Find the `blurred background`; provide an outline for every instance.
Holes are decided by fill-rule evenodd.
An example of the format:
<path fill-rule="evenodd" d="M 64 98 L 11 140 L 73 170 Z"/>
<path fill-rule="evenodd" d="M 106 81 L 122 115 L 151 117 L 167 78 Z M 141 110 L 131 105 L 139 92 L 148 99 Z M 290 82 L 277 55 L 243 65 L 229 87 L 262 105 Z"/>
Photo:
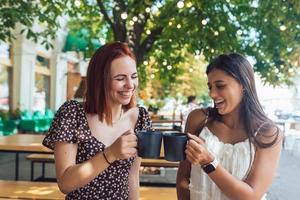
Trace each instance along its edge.
<path fill-rule="evenodd" d="M 107 42 L 116 41 L 127 42 L 137 57 L 139 79 L 138 104 L 148 109 L 157 130 L 182 131 L 188 96 L 195 96 L 194 103 L 199 107 L 211 106 L 211 101 L 208 95 L 207 80 L 205 73 L 206 67 L 210 60 L 219 54 L 234 52 L 244 54 L 253 65 L 259 97 L 267 115 L 277 123 L 285 134 L 285 145 L 282 159 L 290 164 L 281 163 L 279 173 L 272 187 L 272 199 L 296 199 L 296 190 L 291 191 L 294 185 L 299 185 L 299 181 L 291 178 L 300 172 L 295 169 L 286 184 L 292 186 L 284 191 L 280 190 L 285 171 L 288 166 L 299 166 L 300 142 L 300 1 L 296 0 L 207 0 L 203 1 L 193 0 L 155 0 L 151 1 L 129 0 L 90 0 L 16 1 L 2 0 L 0 4 L 0 133 L 1 137 L 22 133 L 43 134 L 47 131 L 57 109 L 67 100 L 76 99 L 82 101 L 85 89 L 85 79 L 88 62 L 93 52 Z M 152 169 L 145 169 L 144 173 L 162 174 L 166 172 L 164 167 Z M 167 183 L 173 183 L 176 167 L 171 173 Z M 0 164 L 7 165 L 6 154 L 3 158 Z M 0 179 L 11 179 L 4 172 Z M 151 181 L 151 177 L 146 177 L 144 182 Z"/>

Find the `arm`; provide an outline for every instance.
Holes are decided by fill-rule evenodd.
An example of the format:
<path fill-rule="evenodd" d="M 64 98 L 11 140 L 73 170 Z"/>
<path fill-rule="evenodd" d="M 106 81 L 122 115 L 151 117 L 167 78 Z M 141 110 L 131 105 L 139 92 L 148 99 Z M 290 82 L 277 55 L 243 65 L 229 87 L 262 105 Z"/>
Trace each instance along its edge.
<path fill-rule="evenodd" d="M 68 193 L 78 188 L 86 185 L 96 177 L 109 166 L 109 164 L 104 157 L 103 152 L 100 152 L 90 159 L 80 164 L 76 164 L 77 144 L 73 144 L 61 142 L 56 142 L 54 151 L 56 172 L 58 185 L 60 189 L 63 193 Z M 137 138 L 133 132 L 133 130 L 129 130 L 121 136 L 110 146 L 105 149 L 104 152 L 109 162 L 111 163 L 118 159 L 126 159 L 132 157 L 136 155 Z"/>
<path fill-rule="evenodd" d="M 178 169 L 176 183 L 177 196 L 178 200 L 189 200 L 190 198 L 190 194 L 189 187 L 190 179 L 191 163 L 187 160 L 183 160 L 185 161 L 181 161 Z M 187 132 L 195 134 L 199 132 L 200 128 L 202 127 L 206 117 L 203 111 L 199 109 L 192 111 L 188 116 L 185 129 L 186 134 Z"/>
<path fill-rule="evenodd" d="M 223 192 L 227 196 L 231 199 L 238 200 L 260 200 L 271 184 L 275 174 L 279 160 L 280 156 L 282 139 L 282 134 L 280 134 L 277 143 L 272 146 L 268 148 L 258 148 L 256 151 L 254 161 L 251 168 L 250 172 L 247 178 L 243 181 L 238 179 L 233 176 L 220 165 L 217 166 L 216 170 L 210 173 L 209 176 Z M 201 143 L 200 138 L 197 139 L 192 136 L 193 140 L 189 143 L 190 147 L 194 147 L 197 146 L 198 148 L 189 148 L 189 154 L 188 158 L 193 164 L 197 163 L 201 165 L 210 162 L 212 157 L 206 149 Z M 273 137 L 268 139 L 274 139 Z"/>
<path fill-rule="evenodd" d="M 129 174 L 129 200 L 139 200 L 139 171 L 141 162 L 141 158 L 137 157 L 136 156 L 132 166 L 131 167 Z"/>
<path fill-rule="evenodd" d="M 176 184 L 177 196 L 178 200 L 188 200 L 190 199 L 189 184 L 191 165 L 189 161 L 185 160 L 183 161 L 181 161 L 177 172 Z"/>
<path fill-rule="evenodd" d="M 76 189 L 77 188 L 82 187 L 87 184 L 95 178 L 98 174 L 106 169 L 109 165 L 104 158 L 102 152 L 97 154 L 92 158 L 80 164 L 76 164 L 77 144 L 73 144 L 61 142 L 56 142 L 54 151 L 56 172 L 57 180 L 58 185 L 61 191 L 66 194 Z"/>

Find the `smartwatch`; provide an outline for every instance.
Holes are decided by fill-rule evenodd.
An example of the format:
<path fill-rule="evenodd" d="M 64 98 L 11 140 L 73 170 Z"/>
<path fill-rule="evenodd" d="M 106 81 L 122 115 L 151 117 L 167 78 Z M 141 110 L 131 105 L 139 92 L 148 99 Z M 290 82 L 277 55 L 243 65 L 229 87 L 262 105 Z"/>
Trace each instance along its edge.
<path fill-rule="evenodd" d="M 215 171 L 215 170 L 218 165 L 218 161 L 215 157 L 214 160 L 211 162 L 202 166 L 201 166 L 204 171 L 208 174 L 214 171 Z"/>

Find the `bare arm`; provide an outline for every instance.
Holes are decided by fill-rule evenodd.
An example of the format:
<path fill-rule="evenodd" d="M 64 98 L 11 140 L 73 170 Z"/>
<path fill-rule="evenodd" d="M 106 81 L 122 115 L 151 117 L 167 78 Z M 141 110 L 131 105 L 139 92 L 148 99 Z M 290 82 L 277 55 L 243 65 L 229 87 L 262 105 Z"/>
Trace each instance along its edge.
<path fill-rule="evenodd" d="M 231 199 L 238 200 L 260 200 L 271 184 L 275 174 L 279 160 L 282 144 L 282 134 L 280 134 L 277 143 L 271 147 L 267 148 L 258 148 L 255 154 L 255 158 L 249 174 L 245 181 L 240 180 L 231 175 L 231 174 L 220 165 L 216 169 L 216 170 L 209 174 L 209 176 L 223 192 L 227 196 Z M 210 162 L 211 156 L 208 156 L 209 153 L 201 143 L 200 138 L 194 139 L 196 140 L 190 142 L 189 144 L 192 148 L 188 148 L 190 152 L 188 158 L 192 163 L 197 164 L 195 163 L 204 164 Z M 197 146 L 198 148 L 193 148 Z M 195 153 L 191 153 L 193 151 Z"/>
<path fill-rule="evenodd" d="M 104 158 L 102 153 L 98 153 L 92 158 L 80 164 L 76 164 L 76 159 L 75 161 L 77 150 L 77 144 L 72 144 L 60 142 L 56 142 L 55 147 L 54 153 L 55 157 L 55 161 L 56 173 L 58 185 L 61 191 L 66 194 L 80 187 L 82 187 L 94 179 L 100 172 L 105 170 L 109 165 Z"/>
<path fill-rule="evenodd" d="M 99 175 L 103 171 L 109 166 L 109 164 L 104 157 L 103 152 L 100 152 L 90 159 L 80 164 L 76 164 L 77 144 L 73 144 L 60 142 L 56 142 L 54 151 L 55 159 L 55 163 L 57 179 L 60 190 L 64 193 L 68 193 L 80 187 L 83 187 Z M 129 130 L 120 137 L 110 146 L 105 149 L 104 152 L 109 162 L 111 163 L 118 159 L 126 159 L 132 157 L 136 155 L 137 138 L 133 131 L 134 130 Z"/>
<path fill-rule="evenodd" d="M 190 198 L 189 184 L 190 182 L 190 175 L 191 165 L 189 161 L 185 160 L 183 161 L 181 161 L 177 172 L 176 186 L 177 194 L 177 199 L 180 200 L 189 200 Z"/>
<path fill-rule="evenodd" d="M 139 200 L 139 171 L 141 162 L 141 158 L 136 156 L 133 165 L 131 167 L 129 174 L 129 200 Z"/>
<path fill-rule="evenodd" d="M 190 179 L 191 163 L 187 160 L 183 160 L 185 161 L 181 161 L 178 169 L 176 183 L 177 196 L 178 200 L 189 200 L 190 198 L 190 194 L 189 187 Z M 189 114 L 186 124 L 185 131 L 186 132 L 197 134 L 199 131 L 200 127 L 202 127 L 206 117 L 203 112 L 202 110 L 198 109 L 193 111 Z"/>

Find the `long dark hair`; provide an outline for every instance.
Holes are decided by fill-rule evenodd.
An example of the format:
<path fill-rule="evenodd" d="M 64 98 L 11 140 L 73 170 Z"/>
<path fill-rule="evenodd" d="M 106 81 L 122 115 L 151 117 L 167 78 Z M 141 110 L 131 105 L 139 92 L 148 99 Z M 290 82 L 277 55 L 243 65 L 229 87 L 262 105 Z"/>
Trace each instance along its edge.
<path fill-rule="evenodd" d="M 112 112 L 110 106 L 109 98 L 109 94 L 111 86 L 110 82 L 111 82 L 110 74 L 111 72 L 111 63 L 116 59 L 122 57 L 128 56 L 137 61 L 134 55 L 126 43 L 118 42 L 113 42 L 105 45 L 96 50 L 89 63 L 87 71 L 86 82 L 85 102 L 84 106 L 86 113 L 94 114 L 98 115 L 100 121 L 103 121 L 105 119 L 108 124 L 112 124 Z M 132 97 L 129 104 L 124 106 L 125 109 L 128 109 L 136 105 L 136 92 Z"/>
<path fill-rule="evenodd" d="M 242 121 L 246 131 L 248 138 L 260 147 L 265 148 L 269 147 L 276 143 L 279 134 L 279 130 L 273 121 L 268 118 L 263 109 L 258 99 L 255 84 L 254 73 L 253 68 L 247 59 L 241 55 L 234 53 L 232 53 L 227 55 L 225 54 L 220 55 L 213 60 L 208 66 L 206 70 L 207 75 L 214 69 L 222 70 L 236 80 L 242 85 L 244 89 L 243 96 L 241 104 L 240 116 L 242 116 Z M 221 121 L 221 116 L 215 106 L 212 108 L 208 108 L 209 116 L 213 119 Z M 267 143 L 263 142 L 260 136 L 267 137 L 275 137 L 272 141 Z M 264 134 L 272 128 L 272 130 L 276 130 L 272 136 Z"/>

